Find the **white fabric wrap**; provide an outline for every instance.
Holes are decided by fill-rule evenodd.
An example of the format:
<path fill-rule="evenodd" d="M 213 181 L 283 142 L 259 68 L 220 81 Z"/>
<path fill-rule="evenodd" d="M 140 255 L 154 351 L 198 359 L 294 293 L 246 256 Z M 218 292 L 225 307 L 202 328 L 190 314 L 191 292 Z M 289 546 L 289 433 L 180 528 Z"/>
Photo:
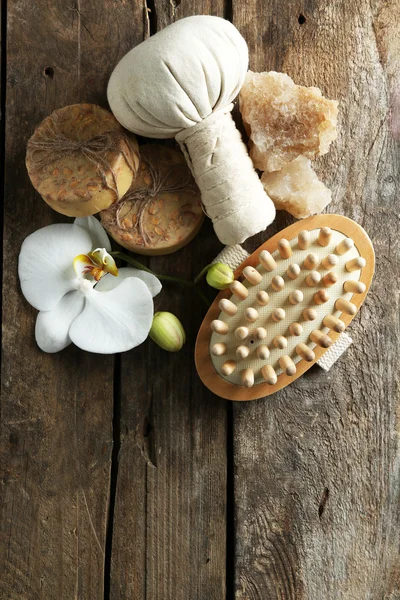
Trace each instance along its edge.
<path fill-rule="evenodd" d="M 324 354 L 317 362 L 316 364 L 325 371 L 328 372 L 337 361 L 353 342 L 352 338 L 345 333 L 341 333 L 337 340 Z M 226 246 L 216 257 L 213 261 L 214 264 L 219 262 L 227 264 L 235 271 L 245 259 L 251 255 L 241 246 L 238 244 L 234 246 Z"/>
<path fill-rule="evenodd" d="M 211 218 L 220 241 L 229 245 L 242 242 L 249 237 L 265 229 L 275 218 L 275 207 L 265 192 L 239 133 L 231 117 L 232 102 L 240 90 L 248 68 L 248 51 L 246 42 L 232 24 L 218 17 L 206 16 L 193 16 L 178 21 L 141 43 L 121 59 L 111 76 L 108 87 L 108 100 L 114 115 L 125 128 L 137 134 L 154 138 L 176 138 L 182 148 L 201 192 L 205 211 Z"/>

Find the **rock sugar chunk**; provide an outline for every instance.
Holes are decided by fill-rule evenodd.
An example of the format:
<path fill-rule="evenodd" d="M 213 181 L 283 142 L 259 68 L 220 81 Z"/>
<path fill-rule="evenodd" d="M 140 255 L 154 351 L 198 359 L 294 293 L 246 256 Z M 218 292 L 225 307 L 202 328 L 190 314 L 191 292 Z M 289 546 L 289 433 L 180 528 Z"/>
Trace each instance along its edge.
<path fill-rule="evenodd" d="M 139 156 L 137 142 L 133 135 L 129 140 L 122 127 L 111 113 L 98 106 L 90 104 L 76 104 L 55 111 L 38 126 L 27 144 L 26 166 L 33 185 L 43 198 L 54 210 L 68 216 L 80 217 L 94 214 L 108 207 L 122 198 L 129 188 L 137 170 L 139 162 Z"/>
<path fill-rule="evenodd" d="M 297 218 L 304 218 L 314 214 L 322 212 L 332 199 L 331 191 L 319 180 L 316 173 L 312 168 L 310 160 L 302 156 L 300 156 L 288 164 L 280 170 L 269 173 L 264 171 L 261 178 L 265 190 L 274 202 L 276 209 L 286 211 Z"/>
<path fill-rule="evenodd" d="M 101 212 L 101 222 L 108 232 L 120 245 L 136 253 L 148 255 L 162 255 L 174 252 L 190 242 L 199 230 L 204 218 L 199 190 L 193 179 L 182 153 L 161 145 L 149 144 L 140 147 L 141 160 L 138 173 L 130 189 L 120 202 Z"/>
<path fill-rule="evenodd" d="M 265 171 L 277 171 L 299 156 L 311 159 L 328 152 L 330 144 L 338 136 L 336 127 L 338 108 L 338 102 L 323 97 L 320 90 L 315 87 L 297 86 L 287 74 L 272 72 L 255 73 L 249 70 L 240 93 L 240 108 L 245 126 L 250 139 L 250 155 L 256 168 Z"/>

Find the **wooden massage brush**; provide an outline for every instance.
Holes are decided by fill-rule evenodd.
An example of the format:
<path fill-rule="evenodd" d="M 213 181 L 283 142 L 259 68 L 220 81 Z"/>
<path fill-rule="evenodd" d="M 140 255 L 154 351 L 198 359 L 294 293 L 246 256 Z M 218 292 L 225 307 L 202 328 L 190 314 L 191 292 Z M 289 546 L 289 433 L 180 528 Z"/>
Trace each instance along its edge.
<path fill-rule="evenodd" d="M 202 324 L 197 338 L 195 354 L 197 371 L 204 384 L 217 395 L 230 400 L 253 400 L 276 392 L 295 380 L 314 364 L 337 339 L 354 317 L 365 298 L 374 272 L 374 251 L 370 240 L 363 228 L 350 219 L 339 215 L 318 215 L 293 224 L 271 238 L 241 264 L 235 273 L 236 280 L 215 299 Z"/>

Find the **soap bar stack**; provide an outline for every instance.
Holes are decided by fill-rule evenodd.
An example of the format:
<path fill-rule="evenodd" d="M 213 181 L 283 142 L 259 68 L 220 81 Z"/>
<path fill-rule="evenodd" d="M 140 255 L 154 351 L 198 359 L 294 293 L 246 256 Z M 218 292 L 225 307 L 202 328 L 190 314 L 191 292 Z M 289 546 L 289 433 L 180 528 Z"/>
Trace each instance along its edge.
<path fill-rule="evenodd" d="M 174 252 L 188 243 L 197 233 L 203 221 L 204 215 L 199 192 L 182 153 L 165 146 L 149 145 L 142 146 L 140 154 L 136 136 L 124 129 L 110 112 L 92 104 L 75 104 L 55 111 L 38 126 L 27 144 L 26 166 L 33 185 L 47 203 L 57 212 L 72 217 L 82 217 L 100 213 L 102 224 L 119 244 L 132 251 L 142 254 L 166 254 Z"/>
<path fill-rule="evenodd" d="M 92 215 L 118 201 L 128 190 L 136 173 L 139 162 L 139 153 L 136 140 L 128 141 L 123 129 L 111 113 L 94 104 L 75 104 L 55 111 L 38 126 L 27 145 L 26 165 L 33 185 L 43 198 L 54 210 L 68 216 L 82 217 Z"/>

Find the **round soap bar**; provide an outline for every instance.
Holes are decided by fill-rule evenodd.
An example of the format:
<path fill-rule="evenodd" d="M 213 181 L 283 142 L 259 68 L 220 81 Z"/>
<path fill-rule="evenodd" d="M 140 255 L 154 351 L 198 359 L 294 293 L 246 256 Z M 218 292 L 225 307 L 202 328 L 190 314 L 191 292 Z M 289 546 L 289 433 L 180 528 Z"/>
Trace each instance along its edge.
<path fill-rule="evenodd" d="M 91 104 L 76 104 L 55 111 L 38 126 L 27 144 L 26 166 L 33 185 L 43 198 L 54 210 L 68 216 L 82 217 L 94 214 L 108 207 L 122 198 L 129 188 L 137 170 L 139 162 L 139 154 L 136 140 L 131 133 L 129 139 L 121 126 L 110 112 Z"/>
<path fill-rule="evenodd" d="M 150 144 L 140 147 L 140 162 L 139 169 L 130 189 L 122 200 L 101 212 L 101 221 L 104 227 L 117 242 L 127 249 L 140 254 L 153 255 L 162 255 L 172 253 L 190 242 L 199 230 L 204 218 L 201 202 L 200 192 L 193 179 L 182 152 L 163 146 Z"/>

